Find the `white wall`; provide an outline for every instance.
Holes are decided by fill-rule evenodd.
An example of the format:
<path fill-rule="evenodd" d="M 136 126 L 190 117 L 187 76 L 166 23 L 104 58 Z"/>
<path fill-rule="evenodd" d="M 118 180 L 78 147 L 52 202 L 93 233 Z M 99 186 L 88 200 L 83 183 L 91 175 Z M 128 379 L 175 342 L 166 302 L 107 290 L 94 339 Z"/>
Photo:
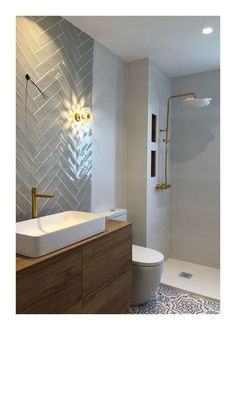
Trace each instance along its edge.
<path fill-rule="evenodd" d="M 192 109 L 185 108 L 179 103 L 173 104 L 172 112 L 171 159 L 172 182 L 171 197 L 171 257 L 219 268 L 220 233 L 220 74 L 219 70 L 215 70 L 172 79 L 172 94 L 194 90 L 199 97 L 212 97 L 212 103 L 208 108 Z"/>
<path fill-rule="evenodd" d="M 147 193 L 147 143 L 148 123 L 147 119 L 148 107 L 148 71 L 149 66 L 148 59 L 136 61 L 128 64 L 128 77 L 127 100 L 127 148 L 126 171 L 126 189 L 127 195 L 126 199 L 128 214 L 128 220 L 133 223 L 133 244 L 146 246 L 146 225 Z"/>
<path fill-rule="evenodd" d="M 125 138 L 126 134 L 125 125 L 125 109 L 126 103 L 125 99 L 126 85 L 126 66 L 125 62 L 103 46 L 95 41 L 94 46 L 93 81 L 93 115 L 94 119 L 93 128 L 93 155 L 92 178 L 92 198 L 91 203 L 92 211 L 99 211 L 116 207 L 125 208 L 126 204 L 125 199 Z"/>
<path fill-rule="evenodd" d="M 162 139 L 157 132 L 158 141 L 154 144 L 151 140 L 151 123 L 152 113 L 156 113 L 158 124 L 157 131 L 159 131 L 160 127 L 165 127 L 166 109 L 167 99 L 171 91 L 171 86 L 170 79 L 155 65 L 147 59 L 129 63 L 128 68 L 127 123 L 127 199 L 128 218 L 133 224 L 133 243 L 141 245 L 151 247 L 164 253 L 167 258 L 169 254 L 169 248 L 170 210 L 169 206 L 170 196 L 169 191 L 157 191 L 155 188 L 156 183 L 163 180 L 163 167 L 159 168 L 163 160 L 164 150 Z M 157 175 L 151 178 L 151 150 L 156 150 L 157 154 Z"/>
<path fill-rule="evenodd" d="M 164 182 L 164 161 L 165 149 L 163 141 L 164 135 L 160 132 L 160 128 L 166 128 L 166 118 L 167 102 L 168 98 L 171 94 L 171 83 L 170 78 L 163 73 L 156 65 L 149 61 L 149 83 L 148 106 L 148 139 L 147 143 L 148 147 L 147 189 L 147 240 L 146 245 L 163 253 L 166 259 L 169 255 L 170 247 L 170 190 L 156 190 L 155 185 L 159 182 Z M 157 135 L 158 139 L 157 143 L 151 142 L 151 123 L 152 113 L 157 114 Z M 151 177 L 151 150 L 157 150 L 157 177 Z"/>

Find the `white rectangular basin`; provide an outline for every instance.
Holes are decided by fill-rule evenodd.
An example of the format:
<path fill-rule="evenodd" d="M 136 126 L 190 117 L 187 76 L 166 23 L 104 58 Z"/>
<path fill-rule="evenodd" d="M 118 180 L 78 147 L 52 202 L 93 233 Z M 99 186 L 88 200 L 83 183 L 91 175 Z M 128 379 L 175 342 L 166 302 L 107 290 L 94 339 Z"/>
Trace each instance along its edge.
<path fill-rule="evenodd" d="M 60 213 L 51 215 L 28 220 L 16 223 L 16 253 L 30 257 L 38 257 L 54 251 L 92 236 L 104 231 L 105 229 L 105 216 L 88 212 L 70 211 Z"/>

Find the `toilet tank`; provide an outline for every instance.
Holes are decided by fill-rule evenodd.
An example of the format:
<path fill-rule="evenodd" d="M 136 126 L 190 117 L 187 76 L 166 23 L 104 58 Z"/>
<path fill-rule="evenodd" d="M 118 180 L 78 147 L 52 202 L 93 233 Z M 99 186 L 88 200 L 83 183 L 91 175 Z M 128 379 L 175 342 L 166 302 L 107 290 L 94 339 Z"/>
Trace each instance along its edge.
<path fill-rule="evenodd" d="M 127 211 L 128 210 L 124 209 L 114 208 L 116 209 L 106 210 L 100 213 L 101 216 L 105 216 L 106 218 L 111 219 L 122 221 L 127 221 Z"/>

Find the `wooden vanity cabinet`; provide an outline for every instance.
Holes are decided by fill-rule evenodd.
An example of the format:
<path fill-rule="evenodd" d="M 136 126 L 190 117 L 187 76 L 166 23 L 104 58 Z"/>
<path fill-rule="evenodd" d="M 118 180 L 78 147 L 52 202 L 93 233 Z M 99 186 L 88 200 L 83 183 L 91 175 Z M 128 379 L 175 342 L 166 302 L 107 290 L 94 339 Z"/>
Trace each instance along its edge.
<path fill-rule="evenodd" d="M 83 314 L 117 314 L 121 313 L 130 306 L 131 302 L 132 280 L 132 276 L 129 270 L 110 281 L 105 283 L 97 289 L 94 293 L 90 294 L 82 300 L 82 310 Z"/>
<path fill-rule="evenodd" d="M 17 313 L 54 314 L 64 313 L 73 305 L 81 301 L 82 277 L 82 255 L 81 250 L 73 249 L 71 251 L 65 252 L 18 271 L 16 275 L 16 309 Z"/>
<path fill-rule="evenodd" d="M 16 312 L 24 314 L 94 314 L 98 313 L 105 314 L 122 313 L 131 303 L 132 281 L 132 227 L 130 223 L 119 221 L 108 220 L 106 224 L 106 231 L 95 236 L 49 254 L 38 258 L 30 258 L 17 255 L 16 290 Z"/>

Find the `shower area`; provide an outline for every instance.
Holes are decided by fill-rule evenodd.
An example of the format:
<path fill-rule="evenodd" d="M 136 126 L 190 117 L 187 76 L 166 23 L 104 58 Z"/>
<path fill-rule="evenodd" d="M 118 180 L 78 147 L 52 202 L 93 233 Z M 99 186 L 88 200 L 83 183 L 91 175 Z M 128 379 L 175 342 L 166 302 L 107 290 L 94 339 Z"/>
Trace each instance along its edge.
<path fill-rule="evenodd" d="M 166 261 L 162 282 L 166 284 L 214 299 L 220 299 L 220 277 L 219 273 L 220 263 L 220 71 L 216 70 L 172 79 L 172 91 L 173 95 L 186 91 L 190 89 L 196 92 L 201 99 L 205 97 L 213 99 L 209 103 L 202 101 L 194 103 L 194 99 L 187 99 L 183 102 L 177 97 L 172 102 L 170 121 L 171 128 L 171 134 L 169 162 L 170 166 L 168 172 L 171 180 L 170 199 L 170 229 L 169 256 Z"/>
<path fill-rule="evenodd" d="M 220 262 L 220 71 L 216 70 L 172 78 L 169 77 L 149 60 L 142 60 L 129 64 L 128 72 L 127 117 L 126 190 L 126 205 L 128 212 L 128 218 L 133 224 L 133 243 L 155 249 L 164 254 L 165 259 L 164 270 L 161 282 L 166 285 L 195 294 L 218 300 L 220 296 L 220 278 L 219 274 Z"/>

